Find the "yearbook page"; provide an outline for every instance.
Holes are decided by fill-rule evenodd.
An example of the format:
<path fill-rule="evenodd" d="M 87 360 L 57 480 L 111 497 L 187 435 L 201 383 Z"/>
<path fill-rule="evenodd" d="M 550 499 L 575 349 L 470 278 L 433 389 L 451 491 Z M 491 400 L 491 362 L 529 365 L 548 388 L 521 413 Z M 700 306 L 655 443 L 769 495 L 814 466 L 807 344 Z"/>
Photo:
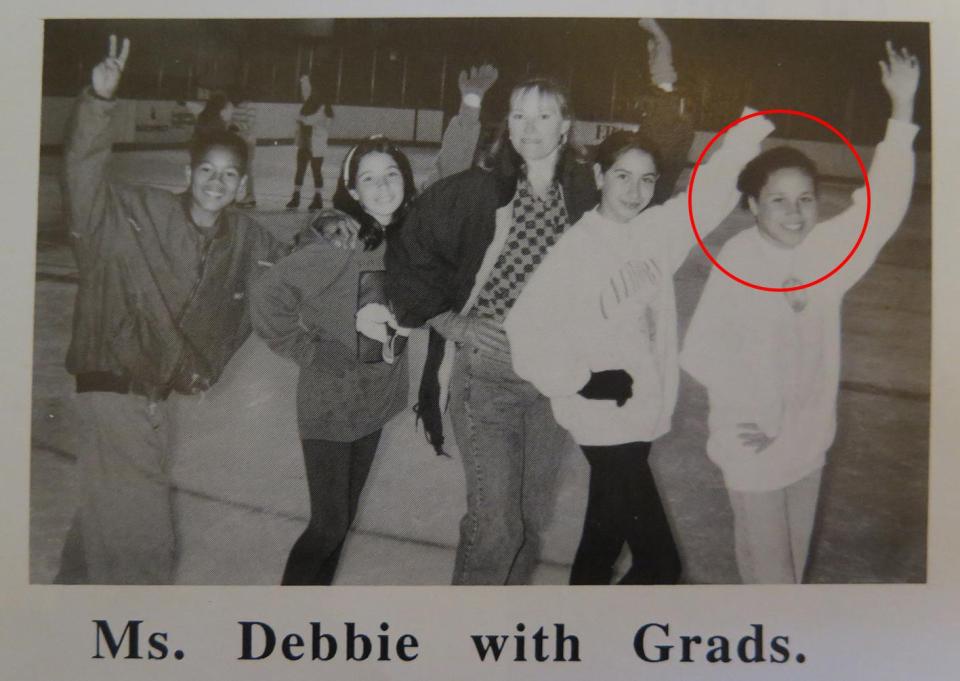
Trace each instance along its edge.
<path fill-rule="evenodd" d="M 960 590 L 958 465 L 953 446 L 960 379 L 951 357 L 958 334 L 955 209 L 958 101 L 952 78 L 960 16 L 950 3 L 713 2 L 489 3 L 282 2 L 261 8 L 176 2 L 144 10 L 108 0 L 70 5 L 50 0 L 10 7 L 3 31 L 4 195 L 8 208 L 0 366 L 6 446 L 0 465 L 0 678 L 7 679 L 617 679 L 952 679 Z"/>

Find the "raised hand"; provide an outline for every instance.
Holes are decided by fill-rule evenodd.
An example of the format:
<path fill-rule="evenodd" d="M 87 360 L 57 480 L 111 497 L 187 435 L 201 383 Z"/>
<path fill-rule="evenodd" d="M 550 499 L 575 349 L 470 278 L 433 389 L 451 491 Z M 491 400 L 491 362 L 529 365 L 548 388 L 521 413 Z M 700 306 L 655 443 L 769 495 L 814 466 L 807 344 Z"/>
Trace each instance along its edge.
<path fill-rule="evenodd" d="M 639 26 L 656 38 L 665 38 L 666 35 L 655 18 L 640 18 L 638 21 Z"/>
<path fill-rule="evenodd" d="M 350 216 L 334 208 L 326 208 L 320 211 L 312 223 L 312 228 L 325 239 L 338 248 L 349 250 L 355 249 L 358 244 L 359 224 Z"/>
<path fill-rule="evenodd" d="M 885 45 L 887 60 L 878 61 L 881 73 L 881 81 L 891 100 L 892 106 L 892 113 L 891 117 L 898 120 L 911 121 L 913 116 L 913 105 L 919 81 L 920 69 L 917 58 L 905 48 L 896 51 L 890 40 Z"/>
<path fill-rule="evenodd" d="M 643 18 L 638 20 L 640 26 L 652 36 L 647 42 L 649 71 L 651 80 L 655 85 L 668 92 L 672 91 L 677 78 L 673 64 L 671 43 L 668 37 L 655 19 L 649 18 Z"/>
<path fill-rule="evenodd" d="M 130 50 L 130 43 L 129 39 L 124 38 L 119 54 L 117 52 L 117 35 L 111 35 L 109 39 L 109 51 L 107 57 L 92 69 L 91 83 L 94 93 L 99 97 L 106 99 L 112 99 L 116 93 Z"/>
<path fill-rule="evenodd" d="M 477 96 L 482 99 L 483 96 L 496 81 L 498 77 L 498 71 L 493 65 L 485 64 L 478 67 L 474 66 L 467 70 L 460 71 L 458 84 L 462 97 L 472 94 Z"/>
<path fill-rule="evenodd" d="M 304 101 L 310 97 L 312 90 L 312 86 L 309 75 L 305 74 L 300 77 L 299 85 L 300 85 L 301 96 Z"/>

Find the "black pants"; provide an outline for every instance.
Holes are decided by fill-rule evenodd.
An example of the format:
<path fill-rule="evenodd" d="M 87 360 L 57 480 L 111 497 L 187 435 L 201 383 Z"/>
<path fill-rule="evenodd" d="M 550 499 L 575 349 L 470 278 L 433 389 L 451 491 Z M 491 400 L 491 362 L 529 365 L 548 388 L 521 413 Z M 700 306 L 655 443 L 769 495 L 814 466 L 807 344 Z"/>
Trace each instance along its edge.
<path fill-rule="evenodd" d="M 282 585 L 327 585 L 332 584 L 346 536 L 356 514 L 361 493 L 372 464 L 381 432 L 380 430 L 353 442 L 337 442 L 322 440 L 306 440 L 302 441 L 311 506 L 311 516 L 307 527 L 290 552 L 282 580 Z"/>
<path fill-rule="evenodd" d="M 571 573 L 570 584 L 609 584 L 616 561 L 625 541 L 629 547 L 632 555 L 632 566 L 619 584 L 676 584 L 681 572 L 680 559 L 648 461 L 651 442 L 635 442 L 618 445 L 581 447 L 591 467 L 588 501 L 583 531 Z"/>
<path fill-rule="evenodd" d="M 315 191 L 319 191 L 323 184 L 322 171 L 323 157 L 313 157 L 309 149 L 298 147 L 297 151 L 295 181 L 295 187 L 299 189 L 303 185 L 307 166 L 309 162 L 312 172 Z"/>

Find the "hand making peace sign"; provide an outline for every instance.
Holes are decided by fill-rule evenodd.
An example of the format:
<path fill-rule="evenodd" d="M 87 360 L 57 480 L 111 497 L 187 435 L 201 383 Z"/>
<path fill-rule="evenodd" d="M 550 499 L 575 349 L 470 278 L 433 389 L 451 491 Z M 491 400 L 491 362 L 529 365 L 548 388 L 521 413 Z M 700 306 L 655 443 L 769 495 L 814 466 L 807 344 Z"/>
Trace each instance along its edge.
<path fill-rule="evenodd" d="M 130 43 L 129 39 L 124 38 L 119 55 L 117 53 L 117 35 L 111 35 L 109 41 L 109 52 L 107 57 L 93 68 L 92 72 L 91 83 L 96 96 L 106 99 L 112 99 L 118 87 L 130 50 Z"/>

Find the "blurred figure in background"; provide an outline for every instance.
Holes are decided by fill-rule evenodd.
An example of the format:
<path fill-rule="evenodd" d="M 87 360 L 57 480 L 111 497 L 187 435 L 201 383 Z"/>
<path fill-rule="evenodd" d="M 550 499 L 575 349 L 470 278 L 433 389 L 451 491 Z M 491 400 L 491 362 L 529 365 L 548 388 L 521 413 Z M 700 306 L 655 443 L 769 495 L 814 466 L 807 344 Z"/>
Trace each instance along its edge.
<path fill-rule="evenodd" d="M 295 186 L 293 196 L 286 206 L 289 211 L 299 209 L 302 188 L 308 163 L 313 174 L 314 190 L 314 197 L 308 208 L 310 211 L 323 209 L 321 190 L 323 186 L 322 165 L 328 150 L 329 127 L 334 114 L 331 104 L 322 102 L 320 91 L 311 80 L 310 76 L 305 75 L 301 77 L 301 95 L 304 100 L 296 119 L 295 143 L 297 148 Z"/>

